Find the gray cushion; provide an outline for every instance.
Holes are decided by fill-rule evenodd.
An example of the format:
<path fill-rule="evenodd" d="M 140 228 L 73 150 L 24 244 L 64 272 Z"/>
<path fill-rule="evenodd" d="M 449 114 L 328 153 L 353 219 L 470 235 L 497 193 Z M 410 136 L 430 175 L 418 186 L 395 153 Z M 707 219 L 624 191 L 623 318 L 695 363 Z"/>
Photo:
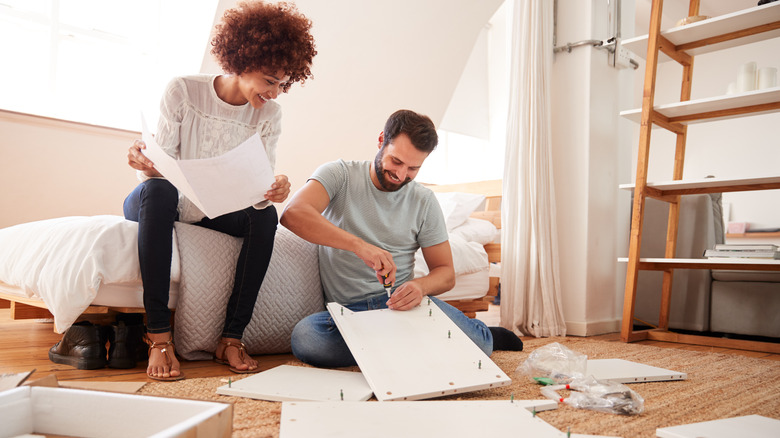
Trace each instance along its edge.
<path fill-rule="evenodd" d="M 232 289 L 236 263 L 241 244 L 241 239 L 201 227 L 177 222 L 175 226 L 181 261 L 180 295 L 175 316 L 174 333 L 177 351 L 183 358 L 190 360 L 203 360 L 212 358 L 222 331 L 227 302 Z M 324 309 L 324 300 L 319 274 L 317 247 L 299 237 L 280 225 L 277 230 L 272 258 L 255 306 L 252 319 L 245 331 L 243 340 L 250 354 L 273 354 L 290 352 L 290 335 L 296 323 L 304 317 Z"/>

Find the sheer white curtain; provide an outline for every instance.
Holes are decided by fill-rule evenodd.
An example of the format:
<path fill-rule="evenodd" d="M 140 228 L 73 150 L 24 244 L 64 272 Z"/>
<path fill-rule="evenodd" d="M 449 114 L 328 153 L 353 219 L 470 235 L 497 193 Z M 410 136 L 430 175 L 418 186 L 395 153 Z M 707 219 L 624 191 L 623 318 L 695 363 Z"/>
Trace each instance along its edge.
<path fill-rule="evenodd" d="M 564 336 L 566 331 L 563 315 L 558 265 L 557 236 L 551 152 L 550 99 L 550 84 L 553 50 L 553 2 L 548 0 L 514 0 L 510 96 L 503 184 L 502 224 L 501 325 L 516 332 L 537 337 Z"/>

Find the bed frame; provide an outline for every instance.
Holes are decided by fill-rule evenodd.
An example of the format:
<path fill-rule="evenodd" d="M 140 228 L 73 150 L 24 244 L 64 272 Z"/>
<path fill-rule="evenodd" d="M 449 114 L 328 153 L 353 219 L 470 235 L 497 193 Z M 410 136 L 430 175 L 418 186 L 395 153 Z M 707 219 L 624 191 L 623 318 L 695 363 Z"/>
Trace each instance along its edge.
<path fill-rule="evenodd" d="M 10 316 L 12 320 L 33 319 L 53 319 L 53 315 L 49 311 L 45 303 L 39 299 L 21 297 L 15 293 L 21 290 L 17 287 L 0 282 L 0 309 L 10 308 Z M 110 318 L 117 313 L 144 313 L 144 308 L 128 307 L 113 307 L 98 305 L 91 305 L 84 311 L 79 319 L 80 320 L 87 316 L 89 320 L 94 322 L 100 319 L 101 315 Z"/>
<path fill-rule="evenodd" d="M 424 184 L 435 192 L 456 192 L 478 194 L 486 195 L 485 208 L 474 212 L 471 217 L 487 220 L 493 223 L 497 228 L 501 229 L 501 213 L 502 179 L 466 183 L 442 185 Z M 499 294 L 500 277 L 490 277 L 489 288 L 485 297 L 468 300 L 458 300 L 446 301 L 471 318 L 476 317 L 476 312 L 488 311 L 490 305 Z M 489 243 L 484 246 L 490 263 L 500 262 L 501 256 L 501 246 L 497 243 Z"/>

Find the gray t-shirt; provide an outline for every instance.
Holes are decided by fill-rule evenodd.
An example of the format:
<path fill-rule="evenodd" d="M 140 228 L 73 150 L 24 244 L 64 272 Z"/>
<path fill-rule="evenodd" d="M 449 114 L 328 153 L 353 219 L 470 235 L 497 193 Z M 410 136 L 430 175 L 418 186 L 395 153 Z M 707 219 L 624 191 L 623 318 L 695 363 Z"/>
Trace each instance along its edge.
<path fill-rule="evenodd" d="M 418 248 L 436 245 L 449 240 L 443 215 L 433 192 L 413 181 L 396 192 L 384 192 L 376 188 L 370 179 L 370 161 L 347 161 L 339 160 L 321 165 L 310 178 L 323 184 L 331 200 L 323 215 L 331 223 L 371 244 L 390 252 L 397 267 L 395 287 L 413 278 L 414 264 L 414 254 Z M 386 293 L 376 277 L 376 273 L 352 252 L 321 245 L 319 249 L 320 275 L 327 300 L 344 305 Z"/>

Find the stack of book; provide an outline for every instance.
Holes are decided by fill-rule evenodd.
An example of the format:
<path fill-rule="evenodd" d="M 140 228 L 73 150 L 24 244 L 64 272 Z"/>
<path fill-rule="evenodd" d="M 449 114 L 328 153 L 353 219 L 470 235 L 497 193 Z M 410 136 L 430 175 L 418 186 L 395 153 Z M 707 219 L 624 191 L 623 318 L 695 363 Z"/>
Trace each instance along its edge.
<path fill-rule="evenodd" d="M 761 259 L 780 259 L 780 246 L 773 244 L 716 244 L 714 249 L 707 249 L 703 256 L 709 259 L 718 258 L 725 258 L 729 259 L 738 258 Z"/>

